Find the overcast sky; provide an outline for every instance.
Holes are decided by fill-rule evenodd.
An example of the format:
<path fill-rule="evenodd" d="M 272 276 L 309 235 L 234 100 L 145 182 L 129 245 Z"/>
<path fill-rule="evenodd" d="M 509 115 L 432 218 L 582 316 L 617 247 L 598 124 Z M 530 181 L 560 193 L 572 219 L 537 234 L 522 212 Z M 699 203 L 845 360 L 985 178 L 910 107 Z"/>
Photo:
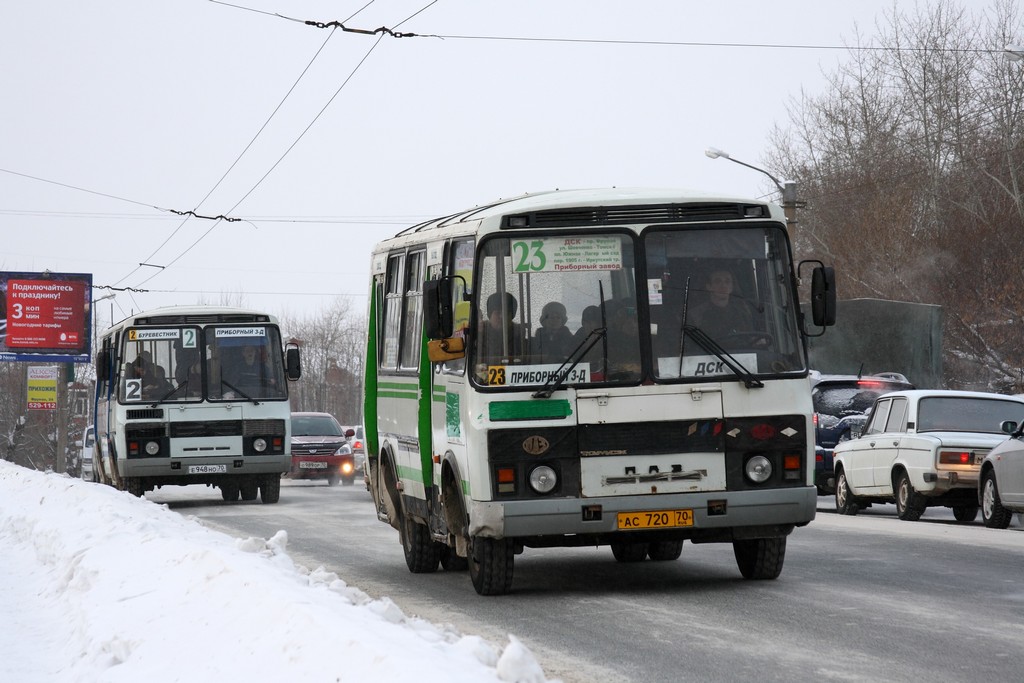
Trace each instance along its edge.
<path fill-rule="evenodd" d="M 815 96 L 825 89 L 822 73 L 848 58 L 843 46 L 873 35 L 891 0 L 843 3 L 814 0 L 743 1 L 617 0 L 359 0 L 355 2 L 243 0 L 230 4 L 200 0 L 98 1 L 40 0 L 0 4 L 2 119 L 0 123 L 0 271 L 92 272 L 96 287 L 135 288 L 99 305 L 101 321 L 159 305 L 230 302 L 291 316 L 313 315 L 340 297 L 352 297 L 357 312 L 364 312 L 371 245 L 412 223 L 504 197 L 554 188 L 625 186 L 683 187 L 762 197 L 773 187 L 760 173 L 703 154 L 710 145 L 762 167 L 772 125 L 787 123 L 786 105 L 803 90 Z M 423 37 L 395 37 L 305 26 L 306 19 L 360 29 L 386 28 Z M 167 210 L 244 219 L 230 222 L 183 218 Z M 113 290 L 94 289 L 95 299 Z"/>

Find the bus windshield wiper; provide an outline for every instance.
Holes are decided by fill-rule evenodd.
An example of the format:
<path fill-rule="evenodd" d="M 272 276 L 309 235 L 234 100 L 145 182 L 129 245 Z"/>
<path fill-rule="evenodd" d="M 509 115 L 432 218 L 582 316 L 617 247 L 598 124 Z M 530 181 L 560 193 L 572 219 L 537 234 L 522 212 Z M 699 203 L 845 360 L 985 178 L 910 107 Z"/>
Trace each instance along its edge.
<path fill-rule="evenodd" d="M 607 328 L 601 327 L 593 330 L 571 351 L 556 371 L 549 376 L 543 387 L 532 395 L 533 398 L 549 398 L 553 392 L 560 388 L 574 368 L 580 363 L 582 359 L 601 338 L 605 337 Z"/>
<path fill-rule="evenodd" d="M 225 381 L 222 377 L 221 382 L 222 386 L 226 386 L 233 391 L 240 395 L 245 399 L 252 402 L 255 405 L 260 405 L 259 401 L 253 398 L 226 380 Z"/>
<path fill-rule="evenodd" d="M 178 392 L 185 388 L 188 384 L 188 379 L 185 379 L 182 383 L 174 387 L 169 391 L 151 404 L 151 408 L 156 408 L 161 403 L 165 401 Z"/>
<path fill-rule="evenodd" d="M 734 374 L 741 378 L 747 388 L 761 388 L 765 385 L 759 380 L 734 357 L 705 332 L 697 326 L 689 325 L 683 325 L 683 331 L 706 351 L 713 354 L 726 364 Z M 682 375 L 682 357 L 680 357 L 680 378 Z"/>

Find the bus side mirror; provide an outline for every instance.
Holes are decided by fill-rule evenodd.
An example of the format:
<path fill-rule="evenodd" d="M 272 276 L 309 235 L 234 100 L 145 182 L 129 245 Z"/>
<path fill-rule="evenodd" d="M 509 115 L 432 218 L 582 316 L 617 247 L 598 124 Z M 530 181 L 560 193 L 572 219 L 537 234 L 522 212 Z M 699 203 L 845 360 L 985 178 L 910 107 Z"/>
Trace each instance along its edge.
<path fill-rule="evenodd" d="M 836 312 L 837 302 L 835 284 L 835 276 L 834 267 L 820 265 L 813 270 L 812 277 L 811 300 L 812 318 L 815 325 L 819 327 L 825 327 L 834 325 L 836 321 Z"/>
<path fill-rule="evenodd" d="M 297 347 L 290 347 L 286 349 L 286 373 L 288 380 L 294 381 L 300 379 L 301 375 L 301 363 L 300 352 Z"/>
<path fill-rule="evenodd" d="M 428 339 L 435 340 L 452 337 L 454 325 L 452 279 L 447 277 L 425 282 L 423 295 L 424 309 L 424 330 Z"/>

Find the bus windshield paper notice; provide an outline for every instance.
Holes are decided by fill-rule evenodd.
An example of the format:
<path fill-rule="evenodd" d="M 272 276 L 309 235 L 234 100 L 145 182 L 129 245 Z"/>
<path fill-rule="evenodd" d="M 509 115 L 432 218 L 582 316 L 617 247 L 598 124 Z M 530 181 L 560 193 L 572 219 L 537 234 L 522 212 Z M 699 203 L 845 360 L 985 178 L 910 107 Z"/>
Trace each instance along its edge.
<path fill-rule="evenodd" d="M 575 236 L 569 235 L 564 237 L 521 240 L 512 242 L 512 255 L 515 272 L 557 272 L 621 270 L 623 266 L 621 239 L 617 236 Z"/>

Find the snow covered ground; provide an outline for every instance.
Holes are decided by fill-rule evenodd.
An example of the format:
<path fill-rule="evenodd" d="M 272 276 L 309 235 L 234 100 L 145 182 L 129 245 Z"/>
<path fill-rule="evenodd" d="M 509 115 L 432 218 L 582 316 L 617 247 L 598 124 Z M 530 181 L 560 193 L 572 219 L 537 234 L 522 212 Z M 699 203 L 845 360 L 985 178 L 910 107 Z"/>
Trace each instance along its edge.
<path fill-rule="evenodd" d="M 287 533 L 282 530 L 269 539 L 237 539 L 207 528 L 160 505 L 111 488 L 52 473 L 41 473 L 0 461 L 0 680 L 11 683 L 221 681 L 415 681 L 419 683 L 543 682 L 547 679 L 532 653 L 513 636 L 501 647 L 451 628 L 408 617 L 389 599 L 374 600 L 324 568 L 309 570 L 294 563 L 286 553 Z"/>

